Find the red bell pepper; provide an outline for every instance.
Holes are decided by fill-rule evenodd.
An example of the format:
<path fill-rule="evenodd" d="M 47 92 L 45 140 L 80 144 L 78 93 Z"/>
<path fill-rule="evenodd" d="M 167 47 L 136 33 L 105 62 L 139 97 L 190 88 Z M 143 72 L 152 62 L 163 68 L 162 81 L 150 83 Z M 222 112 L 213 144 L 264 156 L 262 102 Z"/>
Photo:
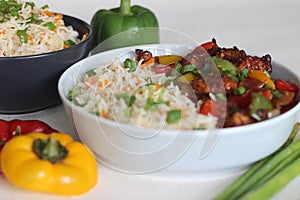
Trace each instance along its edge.
<path fill-rule="evenodd" d="M 261 92 L 264 97 L 271 101 L 273 97 L 273 95 L 271 91 L 272 90 L 267 89 L 265 90 L 264 90 Z"/>
<path fill-rule="evenodd" d="M 297 93 L 299 89 L 297 86 L 297 85 L 283 81 L 283 80 L 278 79 L 276 80 L 275 81 L 275 85 L 276 89 L 286 91 L 293 92 Z"/>
<path fill-rule="evenodd" d="M 19 135 L 23 135 L 32 132 L 39 132 L 49 134 L 57 131 L 44 122 L 39 120 L 22 120 L 16 119 L 9 121 L 1 119 L 0 120 L 0 151 L 1 151 L 6 142 L 7 142 L 14 137 Z M 0 166 L 0 174 L 2 174 L 1 165 Z"/>
<path fill-rule="evenodd" d="M 19 135 L 23 135 L 32 132 L 37 132 L 48 133 L 57 132 L 57 131 L 44 122 L 39 120 L 22 120 L 16 119 L 8 121 L 6 120 L 0 119 L 0 150 L 1 150 L 5 143 L 14 137 Z"/>
<path fill-rule="evenodd" d="M 242 107 L 248 107 L 248 106 L 251 102 L 251 93 L 254 91 L 250 89 L 248 89 L 245 94 L 241 95 L 233 95 L 229 96 L 228 101 L 230 101 L 235 102 L 237 106 Z"/>
<path fill-rule="evenodd" d="M 199 111 L 200 114 L 207 115 L 210 113 L 212 114 L 213 101 L 211 99 L 207 99 L 202 105 Z"/>
<path fill-rule="evenodd" d="M 212 115 L 217 117 L 221 117 L 222 115 L 223 110 L 224 112 L 224 107 L 225 105 L 223 101 L 213 101 L 212 99 L 208 99 L 204 101 L 199 110 L 199 113 L 205 115 L 211 114 Z"/>

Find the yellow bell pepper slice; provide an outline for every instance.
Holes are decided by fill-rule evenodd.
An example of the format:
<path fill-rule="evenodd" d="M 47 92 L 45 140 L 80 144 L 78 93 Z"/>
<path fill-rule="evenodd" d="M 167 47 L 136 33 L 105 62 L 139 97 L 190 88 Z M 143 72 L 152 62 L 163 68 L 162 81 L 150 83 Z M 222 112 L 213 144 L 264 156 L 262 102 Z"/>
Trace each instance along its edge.
<path fill-rule="evenodd" d="M 183 75 L 177 78 L 176 81 L 187 84 L 191 84 L 194 79 L 196 78 L 194 74 L 191 72 L 187 72 L 189 73 L 186 73 Z"/>
<path fill-rule="evenodd" d="M 249 70 L 248 74 L 249 78 L 252 78 L 260 81 L 261 82 L 265 83 L 272 89 L 276 89 L 274 82 L 272 81 L 268 75 L 261 71 L 257 70 Z"/>
<path fill-rule="evenodd" d="M 29 133 L 29 134 L 16 137 L 6 143 L 1 153 L 1 163 L 3 173 L 8 180 L 14 185 L 21 188 L 35 191 L 63 195 L 76 195 L 84 193 L 90 190 L 97 183 L 98 175 L 97 161 L 93 155 L 86 146 L 79 142 L 73 140 L 73 139 L 70 135 L 63 133 L 54 133 L 50 134 L 40 133 Z"/>
<path fill-rule="evenodd" d="M 181 59 L 182 61 L 182 57 L 181 56 L 171 55 L 164 55 L 162 56 L 158 56 L 158 63 L 160 64 L 167 65 L 171 63 L 175 62 L 175 63 L 180 61 Z"/>

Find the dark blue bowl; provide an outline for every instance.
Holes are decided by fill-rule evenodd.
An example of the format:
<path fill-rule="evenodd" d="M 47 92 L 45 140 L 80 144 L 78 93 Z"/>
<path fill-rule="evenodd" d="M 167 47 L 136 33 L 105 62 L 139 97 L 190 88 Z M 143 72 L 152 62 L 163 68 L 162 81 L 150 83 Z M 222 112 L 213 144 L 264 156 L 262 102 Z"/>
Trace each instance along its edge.
<path fill-rule="evenodd" d="M 57 89 L 57 83 L 60 76 L 67 68 L 76 62 L 86 57 L 91 49 L 91 45 L 92 31 L 90 25 L 80 19 L 65 15 L 64 16 L 65 25 L 70 25 L 79 32 L 81 38 L 84 34 L 88 33 L 87 39 L 69 48 L 53 52 L 35 55 L 12 57 L 0 57 L 0 90 L 1 94 L 0 103 L 0 113 L 7 114 L 11 114 L 26 113 L 40 110 L 52 106 L 61 102 Z"/>

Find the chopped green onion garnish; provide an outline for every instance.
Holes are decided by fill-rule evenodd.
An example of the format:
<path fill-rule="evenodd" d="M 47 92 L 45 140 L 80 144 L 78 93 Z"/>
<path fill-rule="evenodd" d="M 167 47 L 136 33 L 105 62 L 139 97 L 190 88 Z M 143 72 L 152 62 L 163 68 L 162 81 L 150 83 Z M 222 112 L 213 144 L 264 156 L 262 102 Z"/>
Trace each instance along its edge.
<path fill-rule="evenodd" d="M 130 117 L 131 116 L 131 112 L 129 108 L 125 108 L 127 109 L 124 109 L 124 112 L 125 116 Z"/>
<path fill-rule="evenodd" d="M 130 95 L 126 92 L 127 93 L 121 93 L 116 95 L 116 98 L 119 99 L 123 99 L 125 102 L 129 107 L 132 106 L 132 105 L 136 99 L 136 97 L 132 95 L 133 96 L 128 96 Z"/>
<path fill-rule="evenodd" d="M 15 0 L 0 0 L 0 22 L 2 22 L 6 20 L 9 20 L 11 16 L 18 18 L 19 16 L 18 10 L 19 12 L 22 8 L 22 5 L 20 4 Z"/>
<path fill-rule="evenodd" d="M 250 69 L 246 68 L 244 69 L 240 72 L 237 74 L 238 80 L 239 81 L 241 81 L 248 77 L 248 74 L 249 70 Z"/>
<path fill-rule="evenodd" d="M 135 71 L 137 66 L 136 67 L 136 62 L 128 58 L 124 61 L 123 65 L 124 63 L 124 68 L 128 68 L 129 70 L 127 71 L 131 72 L 134 72 Z"/>
<path fill-rule="evenodd" d="M 4 13 L 0 12 L 0 22 L 3 22 L 4 20 Z"/>
<path fill-rule="evenodd" d="M 26 28 L 25 30 L 17 30 L 17 32 L 16 32 L 18 36 L 20 39 L 21 43 L 26 43 L 24 44 L 28 43 L 28 37 L 26 32 Z"/>
<path fill-rule="evenodd" d="M 147 82 L 146 86 L 147 85 L 148 86 L 149 85 L 153 85 L 153 82 L 151 78 L 152 77 L 148 77 L 145 79 Z"/>
<path fill-rule="evenodd" d="M 36 23 L 38 25 L 39 25 L 44 21 L 42 20 L 36 20 L 35 24 Z"/>
<path fill-rule="evenodd" d="M 222 100 L 226 100 L 226 94 L 220 93 L 209 93 L 210 98 L 214 101 Z"/>
<path fill-rule="evenodd" d="M 39 15 L 38 13 L 32 13 L 31 19 L 32 18 L 33 19 L 37 19 Z"/>
<path fill-rule="evenodd" d="M 152 110 L 157 108 L 157 105 L 161 104 L 165 104 L 167 105 L 170 103 L 165 101 L 164 102 L 161 98 L 159 99 L 157 100 L 159 101 L 154 101 L 150 98 L 147 98 L 146 104 L 145 106 L 145 110 L 147 111 L 151 109 L 152 109 Z"/>
<path fill-rule="evenodd" d="M 181 72 L 182 74 L 186 74 L 185 73 L 194 71 L 196 69 L 196 65 L 194 64 L 190 64 L 183 66 Z"/>
<path fill-rule="evenodd" d="M 174 70 L 177 72 L 181 73 L 182 69 L 182 64 L 178 62 L 177 62 L 174 67 Z"/>
<path fill-rule="evenodd" d="M 79 93 L 80 95 L 80 88 L 78 87 L 74 87 L 68 94 L 67 98 L 72 102 L 72 103 L 77 104 L 76 97 Z"/>
<path fill-rule="evenodd" d="M 46 9 L 50 7 L 46 4 L 47 5 L 42 6 L 41 9 Z"/>
<path fill-rule="evenodd" d="M 10 16 L 16 17 L 17 19 L 21 16 L 19 16 L 19 12 L 18 11 L 20 10 L 14 9 L 12 10 L 11 10 L 10 14 L 12 15 Z"/>
<path fill-rule="evenodd" d="M 31 6 L 29 7 L 33 8 L 35 7 L 35 3 L 33 2 L 25 2 L 25 7 L 27 6 Z"/>
<path fill-rule="evenodd" d="M 145 104 L 145 109 L 146 111 L 150 110 L 153 106 L 157 104 L 157 103 L 150 98 L 147 98 L 146 105 Z"/>
<path fill-rule="evenodd" d="M 90 77 L 96 74 L 95 69 L 91 69 L 89 70 L 85 73 L 88 77 Z"/>
<path fill-rule="evenodd" d="M 167 123 L 171 123 L 170 124 L 175 122 L 181 119 L 182 118 L 182 114 L 181 110 L 171 110 L 167 112 Z"/>
<path fill-rule="evenodd" d="M 272 95 L 276 98 L 280 98 L 282 95 L 282 93 L 278 90 L 271 90 Z"/>
<path fill-rule="evenodd" d="M 64 40 L 64 44 L 70 47 L 71 46 L 75 45 L 76 43 L 74 41 L 70 40 L 66 40 L 65 42 Z"/>
<path fill-rule="evenodd" d="M 53 31 L 56 27 L 53 22 L 48 22 L 42 25 L 45 26 L 49 28 L 49 30 Z"/>
<path fill-rule="evenodd" d="M 234 90 L 234 94 L 239 95 L 241 95 L 245 93 L 246 92 L 246 88 L 244 86 L 240 86 Z"/>

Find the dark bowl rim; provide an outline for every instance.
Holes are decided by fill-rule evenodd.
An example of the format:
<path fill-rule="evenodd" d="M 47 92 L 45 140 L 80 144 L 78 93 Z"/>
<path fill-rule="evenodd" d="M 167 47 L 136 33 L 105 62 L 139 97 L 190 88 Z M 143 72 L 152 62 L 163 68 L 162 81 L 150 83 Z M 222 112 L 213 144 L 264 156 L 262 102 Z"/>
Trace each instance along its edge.
<path fill-rule="evenodd" d="M 85 21 L 81 19 L 67 14 L 57 13 L 58 14 L 62 14 L 63 16 L 79 22 L 83 24 L 88 30 L 88 37 L 84 40 L 68 48 L 55 51 L 44 53 L 36 54 L 32 55 L 16 56 L 4 57 L 0 57 L 0 61 L 3 60 L 7 61 L 12 60 L 30 59 L 49 56 L 53 54 L 57 54 L 64 51 L 69 51 L 80 46 L 89 41 L 92 39 L 92 34 L 93 34 L 91 26 Z"/>

